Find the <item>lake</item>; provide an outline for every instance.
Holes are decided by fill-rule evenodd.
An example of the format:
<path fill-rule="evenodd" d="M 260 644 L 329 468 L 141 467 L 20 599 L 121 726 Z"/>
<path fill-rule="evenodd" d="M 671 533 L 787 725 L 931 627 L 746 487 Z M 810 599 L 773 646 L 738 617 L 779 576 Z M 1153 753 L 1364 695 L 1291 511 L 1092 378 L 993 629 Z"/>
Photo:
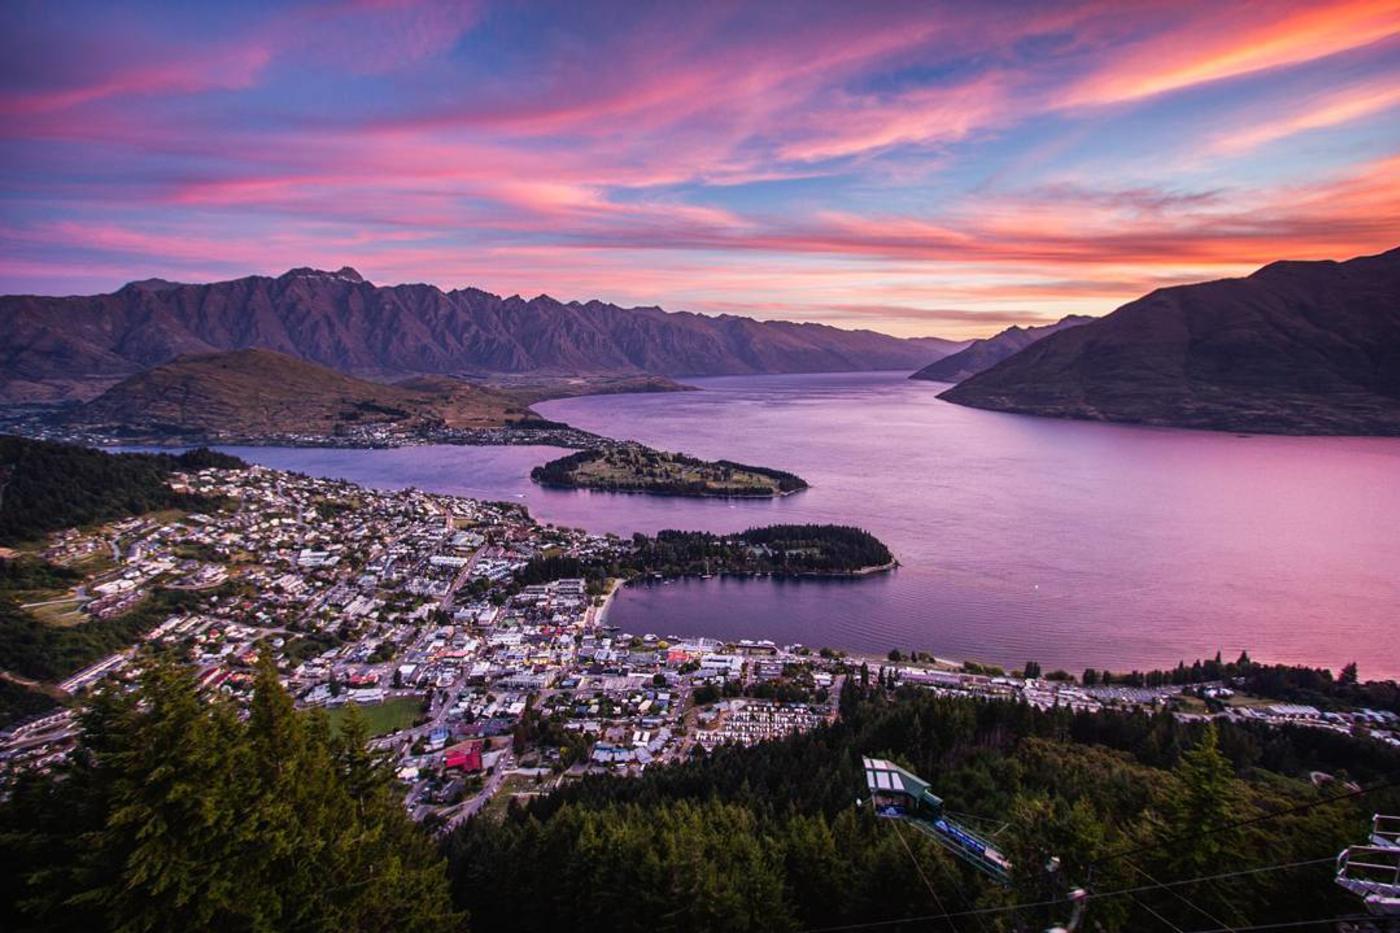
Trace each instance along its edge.
<path fill-rule="evenodd" d="M 1146 668 L 1246 649 L 1257 659 L 1338 667 L 1357 659 L 1363 677 L 1400 676 L 1400 441 L 1391 439 L 1263 437 L 1072 422 L 971 410 L 935 399 L 942 386 L 888 372 L 700 379 L 697 392 L 572 398 L 537 405 L 542 415 L 593 431 L 709 458 L 727 458 L 796 472 L 813 485 L 805 492 L 773 501 L 700 500 L 542 489 L 529 483 L 529 468 L 561 453 L 555 448 L 428 447 L 379 450 L 231 448 L 250 460 L 385 488 L 407 487 L 525 502 L 540 521 L 621 533 L 676 528 L 728 531 L 776 521 L 860 524 L 887 542 L 903 565 L 892 574 L 853 581 L 700 580 L 627 588 L 611 607 L 609 621 L 631 632 L 761 638 L 882 653 L 893 647 L 1017 666 L 1032 658 L 1047 668 Z"/>

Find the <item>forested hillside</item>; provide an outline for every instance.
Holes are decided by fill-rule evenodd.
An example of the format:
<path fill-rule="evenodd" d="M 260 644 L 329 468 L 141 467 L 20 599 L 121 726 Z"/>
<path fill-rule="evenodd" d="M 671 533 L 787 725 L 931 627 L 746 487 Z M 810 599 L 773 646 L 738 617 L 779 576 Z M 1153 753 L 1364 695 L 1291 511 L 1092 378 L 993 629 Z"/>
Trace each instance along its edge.
<path fill-rule="evenodd" d="M 242 721 L 230 700 L 207 701 L 198 695 L 191 670 L 157 663 L 144 675 L 139 693 L 103 692 L 83 719 L 83 747 L 59 780 L 28 778 L 0 810 L 0 928 L 13 931 L 180 930 L 272 930 L 441 931 L 464 929 L 465 919 L 452 909 L 442 860 L 426 834 L 407 819 L 388 766 L 366 749 L 365 721 L 351 714 L 333 737 L 324 715 L 298 714 L 270 668 L 261 670 L 249 717 Z"/>
<path fill-rule="evenodd" d="M 1021 705 L 937 698 L 915 690 L 886 698 L 867 674 L 868 690 L 852 685 L 843 696 L 844 721 L 830 728 L 749 749 L 722 748 L 705 760 L 646 773 L 641 779 L 595 778 L 512 811 L 500 824 L 477 820 L 456 832 L 449 845 L 455 894 L 479 931 L 576 929 L 617 931 L 806 930 L 867 923 L 900 930 L 1041 930 L 1070 911 L 1062 898 L 1071 883 L 1090 889 L 1089 929 L 1128 931 L 1162 928 L 1153 911 L 1185 930 L 1218 927 L 1201 910 L 1230 925 L 1334 916 L 1358 907 L 1331 883 L 1332 859 L 1345 844 L 1360 838 L 1370 812 L 1400 802 L 1395 789 L 1324 804 L 1341 786 L 1314 787 L 1305 777 L 1313 768 L 1369 783 L 1400 772 L 1400 753 L 1380 745 L 1315 731 L 1260 731 L 1183 724 L 1169 716 L 1043 712 Z M 949 806 L 996 836 L 1016 865 L 1014 886 L 1003 889 L 951 858 L 925 838 L 855 806 L 863 790 L 861 754 L 889 757 L 929 779 Z M 1173 882 L 1258 868 L 1265 870 L 1156 890 L 1148 877 Z M 1063 861 L 1058 876 L 1042 870 L 1051 855 Z"/>
<path fill-rule="evenodd" d="M 167 507 L 205 507 L 212 504 L 174 491 L 166 481 L 172 472 L 210 467 L 239 468 L 246 465 L 238 458 L 201 448 L 177 455 L 136 453 L 112 454 L 90 448 L 0 435 L 0 545 L 31 540 L 53 530 L 117 519 Z"/>
<path fill-rule="evenodd" d="M 1370 812 L 1400 808 L 1400 751 L 1329 732 L 1183 723 L 1169 715 L 1040 711 L 1022 704 L 942 698 L 914 689 L 888 690 L 879 672 L 853 671 L 842 693 L 840 723 L 752 748 L 724 747 L 684 764 L 649 770 L 642 778 L 593 777 L 458 828 L 445 842 L 446 868 L 425 834 L 406 819 L 388 769 L 364 747 L 365 724 L 352 714 L 334 738 L 323 715 L 296 713 L 270 668 L 262 669 L 246 721 L 229 700 L 201 700 L 189 670 L 154 662 L 135 693 L 104 692 L 83 718 L 83 746 L 59 779 L 27 777 L 0 811 L 0 926 L 13 930 L 174 929 L 462 930 L 493 931 L 797 931 L 869 925 L 906 930 L 1038 931 L 1067 916 L 1070 886 L 1087 888 L 1090 930 L 1211 929 L 1335 917 L 1358 909 L 1331 881 L 1335 852 L 1363 836 Z M 994 838 L 1015 867 L 1009 888 L 985 879 L 916 832 L 862 808 L 861 754 L 891 758 L 930 780 L 950 811 Z M 1314 786 L 1310 771 L 1333 778 Z"/>

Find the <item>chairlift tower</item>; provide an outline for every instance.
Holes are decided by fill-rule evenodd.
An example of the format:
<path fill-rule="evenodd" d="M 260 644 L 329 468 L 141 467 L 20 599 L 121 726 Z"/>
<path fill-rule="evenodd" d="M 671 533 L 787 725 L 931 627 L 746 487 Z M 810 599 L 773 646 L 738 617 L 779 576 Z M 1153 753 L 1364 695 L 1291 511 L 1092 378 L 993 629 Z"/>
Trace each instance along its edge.
<path fill-rule="evenodd" d="M 1400 817 L 1375 814 L 1368 843 L 1350 846 L 1338 855 L 1335 880 L 1338 885 L 1361 898 L 1366 908 L 1373 916 L 1400 917 Z"/>

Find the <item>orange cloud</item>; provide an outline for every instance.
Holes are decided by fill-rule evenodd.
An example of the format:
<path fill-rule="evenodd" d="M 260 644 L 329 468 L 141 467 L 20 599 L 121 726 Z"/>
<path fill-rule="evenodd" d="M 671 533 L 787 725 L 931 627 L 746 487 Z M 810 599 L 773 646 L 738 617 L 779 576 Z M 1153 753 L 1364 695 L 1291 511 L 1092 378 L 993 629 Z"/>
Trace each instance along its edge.
<path fill-rule="evenodd" d="M 1069 106 L 1110 104 L 1130 101 L 1269 69 L 1312 61 L 1400 35 L 1400 0 L 1334 0 L 1293 4 L 1279 17 L 1280 3 L 1234 4 L 1211 8 L 1211 14 L 1182 29 L 1165 31 L 1134 46 L 1129 52 L 1069 90 L 1063 102 Z"/>

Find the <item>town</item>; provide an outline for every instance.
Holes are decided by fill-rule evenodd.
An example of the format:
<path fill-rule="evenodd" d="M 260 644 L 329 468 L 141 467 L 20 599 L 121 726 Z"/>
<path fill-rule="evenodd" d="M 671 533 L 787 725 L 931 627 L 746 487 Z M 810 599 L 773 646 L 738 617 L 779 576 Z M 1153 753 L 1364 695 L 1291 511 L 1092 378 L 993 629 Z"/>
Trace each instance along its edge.
<path fill-rule="evenodd" d="M 1182 718 L 1227 717 L 1368 734 L 1400 746 L 1400 721 L 1393 713 L 1362 709 L 1339 712 L 1237 696 L 1225 683 L 1149 686 L 1080 683 L 1066 673 L 1007 672 L 927 657 L 858 658 L 833 649 L 622 633 L 607 624 L 607 608 L 622 580 L 551 575 L 551 566 L 603 566 L 629 554 L 633 541 L 536 523 L 521 506 L 406 490 L 381 491 L 254 466 L 243 470 L 205 469 L 172 475 L 174 490 L 223 504 L 218 509 L 157 513 L 52 535 L 41 557 L 84 576 L 69 592 L 26 607 L 68 624 L 100 625 L 134 611 L 160 610 L 140 641 L 188 660 L 205 692 L 246 699 L 257 663 L 270 659 L 300 706 L 321 709 L 336 729 L 354 705 L 403 783 L 404 805 L 415 818 L 447 829 L 491 806 L 541 793 L 591 773 L 633 774 L 725 745 L 759 743 L 835 720 L 845 679 L 1055 708 L 1170 710 Z M 78 731 L 74 703 L 0 733 L 0 776 L 50 769 L 72 750 Z M 131 682 L 140 666 L 141 644 L 99 660 L 57 684 L 74 701 L 103 684 Z"/>

